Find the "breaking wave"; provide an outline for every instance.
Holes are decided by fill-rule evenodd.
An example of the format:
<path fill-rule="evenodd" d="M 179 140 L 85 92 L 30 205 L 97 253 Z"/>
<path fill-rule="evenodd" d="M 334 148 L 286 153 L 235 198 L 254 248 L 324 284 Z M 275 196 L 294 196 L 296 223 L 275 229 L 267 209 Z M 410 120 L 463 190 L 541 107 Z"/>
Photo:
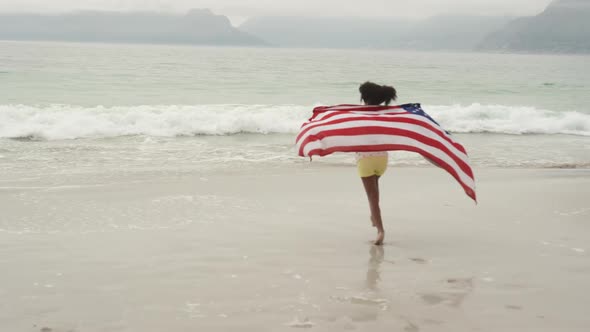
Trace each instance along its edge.
<path fill-rule="evenodd" d="M 311 114 L 312 106 L 290 105 L 158 105 L 95 107 L 86 107 L 67 105 L 34 106 L 28 105 L 0 105 L 0 138 L 25 138 L 43 140 L 56 140 L 86 138 L 98 138 L 137 135 L 174 137 L 179 136 L 212 135 L 229 135 L 241 133 L 274 134 L 295 134 L 300 126 Z M 561 134 L 590 136 L 590 114 L 575 112 L 558 112 L 527 107 L 473 104 L 468 106 L 455 105 L 451 106 L 432 106 L 424 105 L 424 109 L 446 129 L 452 132 L 461 133 L 538 134 Z"/>

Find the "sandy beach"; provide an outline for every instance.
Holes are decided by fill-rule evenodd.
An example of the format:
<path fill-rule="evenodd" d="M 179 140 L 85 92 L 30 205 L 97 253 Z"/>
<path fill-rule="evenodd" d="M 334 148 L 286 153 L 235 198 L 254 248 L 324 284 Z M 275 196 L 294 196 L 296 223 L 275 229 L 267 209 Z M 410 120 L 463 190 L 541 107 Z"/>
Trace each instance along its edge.
<path fill-rule="evenodd" d="M 361 29 L 363 48 L 316 48 L 262 47 L 125 43 L 120 26 L 110 21 L 102 23 L 118 42 L 105 43 L 75 20 L 63 27 L 80 38 L 57 41 L 0 41 L 0 332 L 285 332 L 290 331 L 461 332 L 590 332 L 590 57 L 578 54 L 522 54 L 470 52 L 466 49 L 422 50 L 412 41 L 410 49 L 392 49 L 370 42 L 369 30 Z M 441 137 L 406 117 L 421 116 L 417 104 L 467 150 L 477 183 L 477 205 L 448 173 L 435 167 L 416 152 L 390 152 L 390 168 L 379 184 L 386 236 L 384 247 L 373 246 L 377 231 L 370 226 L 368 201 L 351 153 L 337 153 L 312 161 L 298 156 L 297 137 L 317 106 L 388 103 L 407 106 L 397 129 L 372 117 L 354 122 L 365 130 L 338 131 L 349 125 L 334 117 L 329 132 L 338 135 L 336 150 L 363 151 L 350 145 L 379 145 L 379 150 L 405 148 L 410 141 L 377 144 L 384 134 L 420 137 L 428 144 Z M 73 21 L 84 1 L 47 1 L 14 1 L 20 19 L 12 14 L 15 34 L 34 19 L 62 25 L 59 16 Z M 409 22 L 410 12 L 367 11 L 367 27 L 402 14 L 404 29 L 423 37 L 429 35 Z M 463 22 L 435 15 L 437 42 L 464 42 L 455 32 L 476 33 L 466 28 L 446 30 L 439 24 Z M 110 1 L 114 17 L 127 17 L 137 0 Z M 177 30 L 150 26 L 149 41 L 164 33 L 179 43 Z M 314 10 L 313 16 L 329 14 L 328 30 L 333 30 L 338 15 L 331 10 Z M 395 42 L 394 30 L 378 29 L 380 43 Z M 390 88 L 359 89 L 367 81 L 396 88 L 395 102 Z M 351 41 L 353 16 L 341 37 L 329 41 Z M 62 13 L 57 2 L 63 2 L 63 14 L 25 16 L 25 10 Z M 199 27 L 182 18 L 182 28 L 200 35 Z M 215 21 L 227 23 L 229 13 L 214 11 Z M 428 150 L 448 161 L 438 143 Z M 469 25 L 486 27 L 478 13 Z M 178 11 L 170 7 L 162 0 L 157 11 Z M 552 23 L 551 41 L 562 47 Z M 46 37 L 53 34 L 41 24 L 37 32 Z M 135 18 L 128 31 L 142 32 Z M 366 143 L 351 138 L 372 134 Z M 502 20 L 517 19 L 508 12 L 502 12 Z M 282 2 L 276 9 L 294 11 Z M 440 5 L 446 16 L 452 5 Z M 141 17 L 151 17 L 140 4 Z M 467 164 L 456 166 L 466 173 Z M 578 20 L 566 20 L 571 28 Z"/>
<path fill-rule="evenodd" d="M 0 330 L 9 332 L 224 331 L 292 331 L 298 328 L 325 331 L 588 331 L 590 325 L 587 312 L 590 301 L 590 169 L 477 169 L 479 206 L 470 201 L 451 177 L 436 168 L 391 168 L 382 181 L 382 206 L 387 235 L 384 247 L 374 247 L 370 242 L 375 235 L 369 221 L 366 200 L 353 166 L 300 163 L 292 165 L 201 171 L 102 171 L 98 169 L 30 178 L 9 173 L 0 175 Z"/>

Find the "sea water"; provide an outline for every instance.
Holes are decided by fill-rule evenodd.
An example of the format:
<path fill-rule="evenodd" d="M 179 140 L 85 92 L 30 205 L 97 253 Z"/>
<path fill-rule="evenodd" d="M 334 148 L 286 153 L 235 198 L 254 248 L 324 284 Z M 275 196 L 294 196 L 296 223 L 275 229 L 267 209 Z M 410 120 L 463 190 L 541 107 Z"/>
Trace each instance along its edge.
<path fill-rule="evenodd" d="M 340 50 L 261 48 L 219 48 L 209 47 L 33 42 L 0 42 L 0 169 L 16 175 L 29 170 L 71 172 L 87 167 L 192 169 L 197 168 L 248 166 L 263 164 L 276 166 L 301 162 L 293 148 L 295 136 L 301 124 L 309 117 L 314 106 L 359 102 L 358 86 L 367 80 L 396 86 L 400 103 L 421 103 L 426 111 L 465 145 L 475 167 L 553 167 L 590 168 L 590 56 L 435 53 L 386 50 Z M 428 165 L 419 155 L 397 152 L 392 155 L 392 164 L 417 166 Z M 345 154 L 315 160 L 321 162 L 349 165 L 354 160 Z"/>

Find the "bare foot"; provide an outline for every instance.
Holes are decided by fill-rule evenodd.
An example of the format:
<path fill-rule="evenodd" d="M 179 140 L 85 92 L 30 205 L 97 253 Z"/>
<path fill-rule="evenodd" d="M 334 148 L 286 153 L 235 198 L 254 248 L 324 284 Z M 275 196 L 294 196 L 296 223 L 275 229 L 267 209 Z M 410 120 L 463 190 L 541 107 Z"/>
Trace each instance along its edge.
<path fill-rule="evenodd" d="M 376 239 L 374 243 L 374 244 L 379 246 L 382 245 L 383 245 L 384 237 L 384 231 L 379 231 Z"/>
<path fill-rule="evenodd" d="M 373 227 L 377 227 L 377 225 L 373 216 L 370 216 L 370 219 Z"/>

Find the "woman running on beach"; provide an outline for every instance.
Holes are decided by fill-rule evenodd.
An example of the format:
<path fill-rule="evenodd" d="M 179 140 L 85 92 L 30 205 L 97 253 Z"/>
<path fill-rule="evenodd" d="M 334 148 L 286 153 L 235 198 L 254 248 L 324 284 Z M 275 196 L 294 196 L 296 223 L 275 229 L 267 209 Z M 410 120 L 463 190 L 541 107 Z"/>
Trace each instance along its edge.
<path fill-rule="evenodd" d="M 356 156 L 358 171 L 365 189 L 369 203 L 372 225 L 377 228 L 378 234 L 374 245 L 382 245 L 384 240 L 385 233 L 379 203 L 379 179 L 386 172 L 388 161 L 388 153 L 384 151 L 382 152 L 357 152 Z M 396 90 L 392 87 L 383 85 L 383 86 L 370 82 L 366 82 L 360 86 L 361 101 L 366 105 L 388 105 L 397 98 Z"/>

